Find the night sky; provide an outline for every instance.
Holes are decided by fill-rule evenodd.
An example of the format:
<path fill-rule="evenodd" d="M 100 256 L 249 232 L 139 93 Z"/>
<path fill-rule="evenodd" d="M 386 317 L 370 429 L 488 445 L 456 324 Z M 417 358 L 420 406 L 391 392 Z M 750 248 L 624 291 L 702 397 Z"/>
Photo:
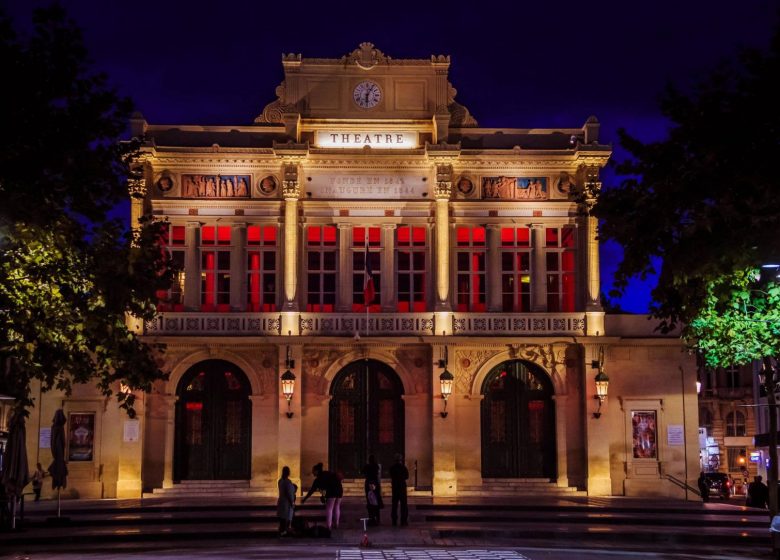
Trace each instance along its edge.
<path fill-rule="evenodd" d="M 342 57 L 367 40 L 392 58 L 426 58 L 433 54 L 449 54 L 453 58 L 449 78 L 458 92 L 456 99 L 469 109 L 482 127 L 579 127 L 592 114 L 602 122 L 602 143 L 616 143 L 616 130 L 622 127 L 644 140 L 662 137 L 667 125 L 657 110 L 657 96 L 668 80 L 685 87 L 706 74 L 707 70 L 742 47 L 765 47 L 778 20 L 778 3 L 770 0 L 725 1 L 661 0 L 640 3 L 611 0 L 592 1 L 436 2 L 380 2 L 367 0 L 344 2 L 206 2 L 67 0 L 62 3 L 84 32 L 85 41 L 96 68 L 105 71 L 120 93 L 129 96 L 151 124 L 249 124 L 275 96 L 273 91 L 282 79 L 281 53 L 295 52 L 307 57 Z M 3 1 L 4 10 L 15 18 L 17 29 L 29 29 L 31 9 L 50 4 L 36 0 Z M 636 282 L 620 302 L 626 311 L 647 311 L 649 283 Z M 602 248 L 602 281 L 608 290 L 620 249 L 608 245 Z M 608 169 L 604 179 L 606 185 L 618 181 Z M 623 157 L 616 145 L 616 159 Z"/>

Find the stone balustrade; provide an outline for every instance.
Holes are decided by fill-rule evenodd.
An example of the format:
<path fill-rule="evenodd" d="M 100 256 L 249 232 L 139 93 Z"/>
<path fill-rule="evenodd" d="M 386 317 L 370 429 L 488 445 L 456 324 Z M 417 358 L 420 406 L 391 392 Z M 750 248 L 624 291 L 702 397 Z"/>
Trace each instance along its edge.
<path fill-rule="evenodd" d="M 452 335 L 480 335 L 493 336 L 516 335 L 528 336 L 565 335 L 585 335 L 585 313 L 533 313 L 525 314 L 503 313 L 424 313 L 374 313 L 367 315 L 363 313 L 297 313 L 298 335 L 303 336 L 421 336 L 445 332 Z M 182 336 L 278 336 L 282 334 L 282 316 L 278 313 L 215 313 L 193 312 L 161 312 L 152 320 L 145 323 L 144 334 L 149 335 Z"/>

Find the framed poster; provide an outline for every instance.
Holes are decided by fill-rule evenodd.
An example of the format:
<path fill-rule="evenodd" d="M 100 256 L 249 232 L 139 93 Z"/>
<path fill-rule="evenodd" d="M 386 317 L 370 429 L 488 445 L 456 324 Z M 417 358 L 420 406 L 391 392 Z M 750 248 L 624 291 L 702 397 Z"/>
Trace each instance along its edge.
<path fill-rule="evenodd" d="M 631 411 L 631 415 L 633 442 L 633 458 L 638 459 L 657 459 L 657 414 L 655 410 L 640 410 L 638 411 Z"/>
<path fill-rule="evenodd" d="M 70 413 L 68 424 L 68 460 L 77 462 L 82 461 L 92 461 L 94 452 L 95 418 L 95 412 L 90 412 L 86 413 Z"/>

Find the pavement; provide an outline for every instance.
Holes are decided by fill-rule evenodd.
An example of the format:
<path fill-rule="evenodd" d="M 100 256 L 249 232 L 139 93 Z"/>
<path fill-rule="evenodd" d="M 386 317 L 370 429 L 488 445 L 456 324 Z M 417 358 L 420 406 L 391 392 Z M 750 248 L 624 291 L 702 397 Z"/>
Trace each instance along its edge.
<path fill-rule="evenodd" d="M 410 498 L 410 527 L 391 527 L 388 508 L 383 509 L 383 524 L 367 530 L 370 547 L 359 547 L 364 535 L 360 518 L 367 516 L 361 499 L 345 499 L 341 525 L 327 540 L 301 537 L 278 538 L 274 499 L 220 501 L 212 499 L 75 500 L 61 502 L 65 521 L 56 519 L 56 502 L 27 503 L 24 521 L 18 530 L 0 533 L 0 558 L 79 558 L 297 558 L 452 559 L 583 558 L 590 555 L 628 557 L 679 558 L 684 557 L 771 558 L 767 512 L 746 507 L 730 501 L 708 503 L 626 498 L 518 497 L 504 500 Z M 323 506 L 307 504 L 296 513 L 313 524 L 324 524 Z M 565 557 L 564 550 L 578 551 Z"/>

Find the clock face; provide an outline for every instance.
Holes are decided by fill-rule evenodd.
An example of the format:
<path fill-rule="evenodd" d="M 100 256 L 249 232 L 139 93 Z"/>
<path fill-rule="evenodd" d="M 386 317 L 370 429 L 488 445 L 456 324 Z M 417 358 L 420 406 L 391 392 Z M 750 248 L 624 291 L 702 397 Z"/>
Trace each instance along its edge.
<path fill-rule="evenodd" d="M 353 92 L 353 99 L 358 106 L 362 108 L 372 108 L 376 106 L 381 99 L 381 91 L 378 85 L 371 81 L 363 81 L 356 86 Z"/>

